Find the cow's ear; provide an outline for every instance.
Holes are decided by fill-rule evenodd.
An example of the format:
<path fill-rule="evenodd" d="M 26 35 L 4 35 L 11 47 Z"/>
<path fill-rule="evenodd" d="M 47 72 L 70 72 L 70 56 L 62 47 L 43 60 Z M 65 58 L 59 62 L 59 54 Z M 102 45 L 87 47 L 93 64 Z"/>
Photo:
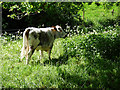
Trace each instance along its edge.
<path fill-rule="evenodd" d="M 57 31 L 57 28 L 54 26 L 51 27 L 55 28 L 53 29 Z"/>

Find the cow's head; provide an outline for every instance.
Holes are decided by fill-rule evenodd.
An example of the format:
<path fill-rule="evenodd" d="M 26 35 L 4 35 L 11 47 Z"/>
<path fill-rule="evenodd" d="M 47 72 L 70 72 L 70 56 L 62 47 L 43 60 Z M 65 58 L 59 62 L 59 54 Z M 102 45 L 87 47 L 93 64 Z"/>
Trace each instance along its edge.
<path fill-rule="evenodd" d="M 65 38 L 67 35 L 64 31 L 61 26 L 57 25 L 55 26 L 53 26 L 55 31 L 55 34 L 56 38 Z"/>

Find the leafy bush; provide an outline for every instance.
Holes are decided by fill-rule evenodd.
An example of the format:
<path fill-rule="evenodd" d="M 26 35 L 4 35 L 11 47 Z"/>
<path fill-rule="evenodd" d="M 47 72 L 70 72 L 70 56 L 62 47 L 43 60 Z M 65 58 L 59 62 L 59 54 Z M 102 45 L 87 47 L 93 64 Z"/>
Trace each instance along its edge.
<path fill-rule="evenodd" d="M 117 33 L 113 32 L 115 33 L 108 33 L 110 34 L 106 33 L 102 34 L 97 34 L 83 35 L 82 37 L 80 36 L 69 38 L 66 39 L 63 44 L 64 44 L 65 54 L 66 55 L 73 57 L 75 56 L 79 58 L 82 56 L 80 55 L 85 55 L 89 57 L 90 55 L 90 58 L 92 54 L 92 56 L 96 56 L 99 52 L 100 54 L 103 58 L 104 58 L 113 60 L 117 58 L 117 56 L 118 58 L 120 54 L 119 51 L 120 50 L 119 47 L 120 39 Z"/>
<path fill-rule="evenodd" d="M 117 24 L 120 26 L 120 16 L 117 16 L 116 19 Z"/>
<path fill-rule="evenodd" d="M 70 2 L 67 3 L 63 2 L 5 2 L 2 4 L 3 18 L 3 29 L 11 29 L 15 28 L 17 29 L 24 28 L 32 26 L 33 27 L 46 27 L 56 25 L 60 25 L 64 28 L 66 24 L 68 24 L 73 27 L 74 25 L 79 24 L 80 24 L 81 21 L 80 14 L 78 14 L 78 12 L 81 8 L 82 3 L 78 3 Z"/>
<path fill-rule="evenodd" d="M 97 85 L 101 87 L 113 88 L 114 87 L 119 87 L 118 83 L 119 81 L 118 77 L 118 73 L 120 73 L 118 67 L 118 65 L 120 57 L 120 47 L 119 49 L 120 43 L 120 38 L 117 32 L 115 31 L 110 31 L 112 32 L 108 32 L 96 34 L 89 34 L 81 36 L 75 36 L 71 38 L 68 38 L 63 41 L 64 49 L 64 57 L 63 55 L 64 60 L 68 63 L 70 59 L 70 57 L 72 58 L 71 62 L 72 64 L 74 59 L 78 66 L 81 63 L 87 67 L 88 66 L 87 70 L 87 73 L 91 73 L 89 75 L 98 76 L 92 81 L 88 81 L 84 84 L 87 85 L 89 83 L 90 83 L 89 85 L 93 87 L 96 87 Z M 114 71 L 115 69 L 117 73 L 115 76 Z M 101 75 L 96 75 L 99 73 Z M 97 80 L 99 82 L 96 82 Z M 105 80 L 107 79 L 108 81 Z M 94 81 L 95 79 L 96 81 Z M 115 81 L 112 81 L 113 80 Z M 94 83 L 95 82 L 97 83 Z"/>
<path fill-rule="evenodd" d="M 116 24 L 116 20 L 112 19 L 103 19 L 99 20 L 99 23 L 103 26 L 105 27 L 110 26 L 114 26 Z"/>
<path fill-rule="evenodd" d="M 88 20 L 87 22 L 84 22 L 85 27 L 89 27 L 94 26 L 94 23 L 92 21 Z"/>

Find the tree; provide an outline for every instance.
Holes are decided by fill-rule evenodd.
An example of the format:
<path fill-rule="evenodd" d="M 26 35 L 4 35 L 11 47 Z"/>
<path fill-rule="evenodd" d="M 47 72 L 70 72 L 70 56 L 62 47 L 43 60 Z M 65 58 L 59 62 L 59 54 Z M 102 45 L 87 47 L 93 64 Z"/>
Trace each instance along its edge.
<path fill-rule="evenodd" d="M 64 2 L 4 2 L 2 6 L 3 6 L 3 9 L 5 9 L 9 10 L 10 14 L 8 15 L 7 16 L 13 19 L 20 20 L 24 18 L 25 16 L 25 19 L 29 21 L 28 24 L 31 26 L 42 26 L 44 23 L 44 26 L 49 26 L 58 24 L 63 26 L 64 28 L 66 24 L 71 25 L 72 28 L 73 26 L 81 23 L 80 20 L 81 22 L 80 15 L 79 16 L 78 12 L 81 8 L 81 4 L 83 3 L 79 2 L 80 3 L 72 2 L 66 2 L 68 3 Z M 33 23 L 35 23 L 36 21 L 37 20 L 37 24 L 34 25 Z M 38 17 L 35 17 L 36 16 Z"/>

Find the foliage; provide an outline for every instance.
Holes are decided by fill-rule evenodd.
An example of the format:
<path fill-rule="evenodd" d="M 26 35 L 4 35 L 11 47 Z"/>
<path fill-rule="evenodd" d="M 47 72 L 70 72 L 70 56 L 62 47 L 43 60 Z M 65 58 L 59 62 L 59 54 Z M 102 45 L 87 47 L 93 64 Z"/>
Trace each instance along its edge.
<path fill-rule="evenodd" d="M 82 28 L 82 29 L 92 27 L 92 28 L 101 26 L 102 27 L 111 25 L 111 26 L 115 24 L 119 25 L 119 2 L 66 2 L 68 3 L 64 2 L 4 2 L 3 4 L 2 2 L 3 12 L 3 19 L 2 17 L 3 23 L 3 29 L 24 28 L 32 26 L 33 27 L 45 27 L 52 26 L 58 24 L 62 26 L 65 29 L 67 25 L 72 29 L 75 27 L 73 26 L 78 26 Z M 114 11 L 113 16 L 112 13 L 113 9 Z M 7 16 L 10 17 L 10 18 L 7 18 Z M 11 17 L 13 19 L 10 19 Z M 114 24 L 112 22 L 113 20 Z M 73 32 L 75 31 L 73 30 L 72 30 Z M 83 14 L 84 11 L 84 15 Z M 84 16 L 84 20 L 83 17 Z M 118 20 L 117 18 L 118 16 Z"/>
<path fill-rule="evenodd" d="M 29 26 L 33 26 L 38 27 L 38 26 L 40 27 L 44 25 L 44 27 L 46 27 L 58 24 L 63 26 L 64 28 L 66 24 L 73 26 L 81 22 L 77 22 L 82 19 L 77 20 L 80 15 L 76 13 L 80 10 L 80 6 L 78 6 L 82 3 L 67 2 L 69 3 L 61 2 L 18 2 L 20 3 L 16 2 L 4 2 L 3 5 L 3 9 L 8 9 L 10 13 L 8 16 L 8 17 L 12 17 L 10 18 L 19 20 L 23 19 L 23 21 L 24 21 L 23 17 L 24 18 L 28 21 Z"/>
<path fill-rule="evenodd" d="M 2 88 L 97 88 L 110 89 L 119 88 L 120 78 L 119 79 L 120 71 L 120 66 L 119 68 L 120 62 L 119 63 L 120 55 L 120 38 L 119 23 L 120 19 L 117 11 L 119 6 L 118 2 L 113 3 L 109 2 L 110 3 L 98 2 L 78 3 L 74 2 L 70 3 L 56 2 L 42 2 L 37 3 L 31 2 L 20 2 L 22 3 L 14 2 L 6 2 L 2 4 L 4 9 L 10 11 L 8 17 L 14 18 L 12 20 L 18 19 L 23 20 L 23 19 L 30 22 L 25 25 L 22 21 L 17 21 L 22 23 L 21 25 L 25 27 L 30 26 L 43 27 L 42 25 L 46 26 L 50 26 L 53 24 L 59 24 L 64 26 L 65 30 L 68 34 L 68 37 L 65 39 L 57 39 L 54 44 L 52 51 L 52 60 L 50 61 L 48 60 L 48 56 L 46 52 L 44 52 L 44 58 L 39 62 L 39 52 L 35 52 L 32 57 L 29 65 L 25 65 L 25 59 L 20 63 L 20 51 L 22 47 L 22 40 L 21 33 L 14 34 L 4 33 L 0 38 L 0 66 L 1 66 L 0 70 L 0 74 L 1 84 Z M 85 18 L 83 22 L 82 18 L 83 14 L 82 14 L 85 9 Z M 4 26 L 7 27 L 8 23 L 3 17 L 3 21 L 5 22 Z M 111 14 L 111 9 L 115 9 L 114 15 Z M 13 23 L 15 27 L 15 25 L 17 24 Z M 33 15 L 37 15 L 37 17 Z"/>
<path fill-rule="evenodd" d="M 116 20 L 112 19 L 103 19 L 102 21 L 102 19 L 98 22 L 102 25 L 104 26 L 102 27 L 113 26 L 116 24 Z"/>
<path fill-rule="evenodd" d="M 86 56 L 90 56 L 91 58 L 92 54 L 95 55 L 99 53 L 103 58 L 109 59 L 113 60 L 119 57 L 120 53 L 119 52 L 119 42 L 120 44 L 119 34 L 115 32 L 119 30 L 119 28 L 115 28 L 117 29 L 113 32 L 115 33 L 111 33 L 111 31 L 108 31 L 102 32 L 105 34 L 99 34 L 91 33 L 93 34 L 83 35 L 82 37 L 80 36 L 68 38 L 66 39 L 63 45 L 64 45 L 65 56 L 66 54 L 68 58 L 69 56 L 73 57 L 77 55 L 76 59 L 77 58 L 80 58 L 82 54 L 83 55 L 84 54 L 85 55 L 86 53 Z M 106 29 L 111 29 L 110 27 Z M 109 34 L 107 33 L 109 32 Z"/>
<path fill-rule="evenodd" d="M 87 68 L 86 73 L 88 70 L 90 77 L 92 74 L 92 77 L 91 77 L 93 81 L 90 81 L 90 86 L 94 87 L 98 86 L 99 88 L 102 87 L 111 88 L 115 87 L 119 87 L 118 82 L 119 84 L 120 80 L 118 80 L 118 73 L 120 73 L 118 70 L 117 73 L 117 78 L 115 73 L 115 75 L 113 74 L 116 66 L 118 67 L 116 69 L 120 68 L 119 67 L 118 62 L 119 64 L 120 54 L 119 49 L 120 41 L 120 37 L 118 33 L 115 31 L 120 29 L 118 28 L 114 31 L 110 31 L 102 33 L 94 34 L 96 33 L 90 34 L 89 34 L 81 36 L 75 36 L 71 38 L 66 38 L 68 39 L 64 40 L 63 46 L 64 44 L 64 60 L 68 60 L 67 62 L 69 61 L 70 57 L 72 58 L 70 62 L 73 63 L 74 58 L 75 59 L 77 64 L 84 63 L 82 64 L 87 66 L 90 68 Z M 96 83 L 93 82 L 95 81 Z M 90 73 L 89 71 L 90 69 Z M 114 76 L 114 80 L 113 78 Z"/>
<path fill-rule="evenodd" d="M 1 78 L 1 83 L 3 88 L 56 88 L 97 88 L 110 89 L 117 88 L 119 87 L 120 79 L 119 77 L 120 73 L 120 67 L 119 69 L 120 61 L 119 63 L 120 55 L 119 49 L 120 43 L 120 39 L 118 31 L 120 29 L 115 27 L 113 31 L 111 27 L 107 28 L 108 31 L 104 30 L 101 31 L 107 31 L 103 33 L 96 33 L 84 34 L 84 33 L 78 36 L 69 37 L 65 39 L 59 39 L 55 41 L 54 46 L 52 50 L 52 60 L 50 61 L 48 60 L 48 56 L 44 51 L 45 58 L 44 58 L 39 62 L 38 58 L 39 54 L 40 53 L 36 52 L 33 55 L 29 65 L 25 65 L 25 59 L 21 62 L 19 62 L 19 57 L 20 51 L 22 47 L 22 37 L 19 37 L 16 41 L 14 35 L 10 35 L 13 37 L 8 36 L 8 35 L 0 37 L 1 46 L 0 49 L 0 62 L 1 70 L 0 74 Z"/>
<path fill-rule="evenodd" d="M 94 24 L 92 25 L 96 27 L 99 26 L 97 27 L 104 25 L 102 24 L 107 24 L 108 27 L 111 23 L 111 26 L 113 25 L 112 22 L 110 22 L 112 23 L 108 22 L 109 19 L 109 21 L 114 21 L 115 25 L 117 21 L 118 22 L 116 18 L 117 17 L 119 16 L 119 5 L 115 5 L 117 4 L 117 2 L 115 3 L 107 2 L 103 3 L 105 2 L 100 2 L 96 3 L 94 2 L 90 4 L 85 4 L 84 8 L 85 6 L 85 22 L 89 22 L 90 21 Z M 110 6 L 109 9 L 103 7 L 105 7 L 105 3 Z M 83 11 L 79 11 L 80 14 L 83 15 L 82 12 Z M 114 9 L 113 16 L 112 14 L 113 8 Z M 102 22 L 104 21 L 107 23 Z"/>

